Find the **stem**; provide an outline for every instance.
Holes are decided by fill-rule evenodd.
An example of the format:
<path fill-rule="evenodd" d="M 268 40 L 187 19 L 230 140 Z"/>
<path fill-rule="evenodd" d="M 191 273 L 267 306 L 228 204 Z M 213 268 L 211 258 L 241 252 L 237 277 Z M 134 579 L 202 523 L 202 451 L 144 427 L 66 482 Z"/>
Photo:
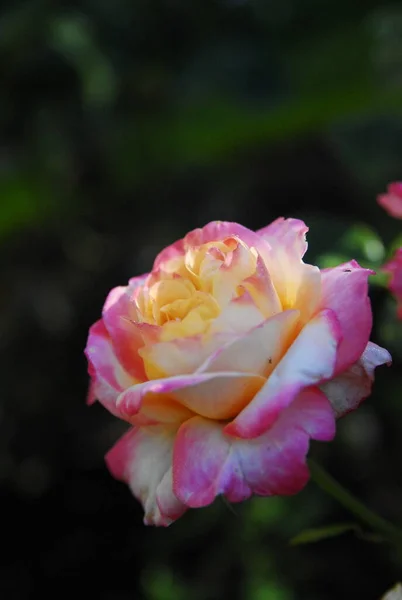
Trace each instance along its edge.
<path fill-rule="evenodd" d="M 367 507 L 340 484 L 319 465 L 310 459 L 308 462 L 311 476 L 318 486 L 330 495 L 357 517 L 368 525 L 374 530 L 380 533 L 386 538 L 398 547 L 399 551 L 402 551 L 402 531 L 389 522 L 372 511 Z"/>

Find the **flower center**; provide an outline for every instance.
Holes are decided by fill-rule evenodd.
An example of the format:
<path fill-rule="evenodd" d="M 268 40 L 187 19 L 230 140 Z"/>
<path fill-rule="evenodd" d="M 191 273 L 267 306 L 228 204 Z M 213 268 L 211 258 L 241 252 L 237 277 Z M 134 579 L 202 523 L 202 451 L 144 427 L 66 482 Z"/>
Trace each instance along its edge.
<path fill-rule="evenodd" d="M 163 327 L 162 338 L 165 342 L 178 337 L 185 337 L 203 333 L 210 323 L 233 298 L 240 295 L 245 291 L 239 286 L 244 279 L 254 273 L 256 266 L 256 258 L 253 252 L 236 238 L 232 237 L 222 241 L 206 243 L 198 247 L 190 247 L 183 256 L 174 258 L 166 266 L 164 271 L 153 272 L 138 293 L 136 300 L 140 320 Z"/>

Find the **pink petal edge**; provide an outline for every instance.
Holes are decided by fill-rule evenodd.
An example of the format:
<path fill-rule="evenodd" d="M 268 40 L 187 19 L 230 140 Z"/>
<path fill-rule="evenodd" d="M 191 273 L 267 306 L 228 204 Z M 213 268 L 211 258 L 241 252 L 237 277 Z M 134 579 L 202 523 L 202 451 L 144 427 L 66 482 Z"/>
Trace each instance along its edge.
<path fill-rule="evenodd" d="M 331 404 L 337 417 L 341 417 L 354 410 L 370 395 L 373 382 L 374 382 L 374 372 L 377 367 L 385 364 L 390 366 L 392 362 L 392 358 L 389 352 L 385 349 L 369 341 L 362 355 L 357 362 L 344 372 L 321 386 L 321 390 L 325 393 Z"/>
<path fill-rule="evenodd" d="M 173 493 L 172 484 L 172 452 L 175 434 L 175 430 L 157 426 L 145 428 L 131 428 L 113 447 L 106 455 L 105 459 L 108 469 L 115 478 L 128 484 L 134 496 L 142 503 L 144 510 L 144 524 L 149 525 L 168 526 L 188 509 Z"/>
<path fill-rule="evenodd" d="M 175 441 L 173 455 L 173 489 L 176 496 L 186 505 L 193 508 L 205 506 L 211 503 L 217 495 L 224 494 L 230 502 L 240 502 L 255 494 L 263 496 L 295 494 L 303 488 L 309 477 L 306 461 L 310 438 L 326 441 L 332 439 L 335 434 L 335 420 L 333 411 L 324 394 L 317 389 L 311 388 L 302 392 L 292 404 L 281 413 L 280 417 L 271 429 L 263 435 L 253 440 L 234 439 L 226 435 L 221 424 L 197 416 L 183 424 L 180 428 Z"/>
<path fill-rule="evenodd" d="M 341 339 L 339 324 L 335 314 L 330 310 L 324 310 L 306 325 L 269 377 L 266 384 L 238 416 L 225 427 L 225 433 L 247 439 L 251 439 L 259 436 L 269 429 L 278 418 L 283 410 L 292 403 L 302 389 L 314 385 L 319 385 L 332 377 L 336 361 L 337 352 Z"/>
<path fill-rule="evenodd" d="M 389 184 L 387 189 L 387 193 L 379 195 L 377 198 L 378 204 L 387 211 L 389 215 L 393 217 L 398 219 L 402 219 L 402 182 L 394 182 Z"/>
<path fill-rule="evenodd" d="M 368 294 L 368 276 L 374 274 L 373 271 L 363 268 L 354 260 L 335 267 L 322 270 L 322 288 L 321 307 L 330 309 L 334 311 L 340 323 L 342 338 L 338 352 L 335 372 L 339 374 L 356 362 L 362 354 L 369 340 L 372 326 L 372 313 L 370 301 Z"/>
<path fill-rule="evenodd" d="M 91 379 L 88 401 L 92 403 L 96 399 L 115 416 L 121 416 L 116 404 L 117 399 L 124 389 L 135 384 L 135 380 L 126 373 L 120 364 L 114 352 L 110 338 L 103 321 L 99 319 L 90 329 L 85 354 L 87 357 L 89 366 L 88 368 Z"/>

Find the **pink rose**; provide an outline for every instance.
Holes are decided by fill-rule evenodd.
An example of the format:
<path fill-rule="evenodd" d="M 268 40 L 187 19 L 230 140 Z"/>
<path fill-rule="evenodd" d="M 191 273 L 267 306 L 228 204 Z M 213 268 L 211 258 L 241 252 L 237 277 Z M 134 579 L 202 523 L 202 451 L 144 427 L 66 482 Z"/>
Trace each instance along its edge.
<path fill-rule="evenodd" d="M 388 286 L 390 291 L 395 295 L 397 302 L 397 312 L 398 318 L 402 319 L 402 248 L 399 248 L 395 253 L 394 257 L 390 261 L 381 269 L 391 275 Z M 388 185 L 388 193 L 378 197 L 378 203 L 392 216 L 396 218 L 402 219 L 402 182 L 395 182 Z"/>
<path fill-rule="evenodd" d="M 91 378 L 91 399 L 97 399 L 114 415 L 133 425 L 106 455 L 107 466 L 115 477 L 126 482 L 144 507 L 146 524 L 169 525 L 189 508 L 209 505 L 221 493 L 231 502 L 240 502 L 254 494 L 266 496 L 294 494 L 303 488 L 309 477 L 306 460 L 310 439 L 329 441 L 335 436 L 335 419 L 354 409 L 370 394 L 375 367 L 391 361 L 390 353 L 368 341 L 372 325 L 367 279 L 370 272 L 353 261 L 325 271 L 302 261 L 307 248 L 305 237 L 308 228 L 300 220 L 281 218 L 256 233 L 238 224 L 218 221 L 196 230 L 158 254 L 151 273 L 131 279 L 128 286 L 113 288 L 106 301 L 101 319 L 91 327 L 86 350 Z"/>
<path fill-rule="evenodd" d="M 397 302 L 397 315 L 399 319 L 402 319 L 402 247 L 397 249 L 395 253 L 393 258 L 385 264 L 382 270 L 390 274 L 391 275 L 388 286 L 390 291 L 395 295 Z"/>
<path fill-rule="evenodd" d="M 388 185 L 387 192 L 386 194 L 379 195 L 377 199 L 379 204 L 392 216 L 399 219 L 402 219 L 402 182 L 395 182 Z"/>

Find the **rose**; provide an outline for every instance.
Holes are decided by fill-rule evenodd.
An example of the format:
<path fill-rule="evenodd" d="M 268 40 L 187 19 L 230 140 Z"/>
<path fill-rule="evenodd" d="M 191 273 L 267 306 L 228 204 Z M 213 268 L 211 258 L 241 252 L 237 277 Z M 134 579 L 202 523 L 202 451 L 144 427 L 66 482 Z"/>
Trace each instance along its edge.
<path fill-rule="evenodd" d="M 402 247 L 395 251 L 393 258 L 386 263 L 382 268 L 383 271 L 390 274 L 390 279 L 388 283 L 388 288 L 394 295 L 397 301 L 397 315 L 399 319 L 402 319 Z"/>
<path fill-rule="evenodd" d="M 390 362 L 389 352 L 368 341 L 372 324 L 371 308 L 367 293 L 369 272 L 354 261 L 323 271 L 304 262 L 307 226 L 300 220 L 281 218 L 256 233 L 235 223 L 213 222 L 192 232 L 159 254 L 150 273 L 130 280 L 129 286 L 113 288 L 105 302 L 101 319 L 91 327 L 86 351 L 91 379 L 91 401 L 96 397 L 111 413 L 133 425 L 105 457 L 112 475 L 128 483 L 134 495 L 143 503 L 146 524 L 168 525 L 188 508 L 209 505 L 219 493 L 234 503 L 255 495 L 296 494 L 306 483 L 309 476 L 306 459 L 310 439 L 331 440 L 335 433 L 335 419 L 356 408 L 370 392 L 375 366 Z"/>
<path fill-rule="evenodd" d="M 377 199 L 378 203 L 392 216 L 396 218 L 402 219 L 402 182 L 394 182 L 389 184 L 387 189 L 387 193 L 379 195 Z"/>
<path fill-rule="evenodd" d="M 383 271 L 391 275 L 388 283 L 388 287 L 391 293 L 393 293 L 397 301 L 397 312 L 398 318 L 402 319 L 402 247 L 396 250 L 392 259 L 387 262 L 382 268 Z M 394 182 L 388 185 L 387 193 L 378 196 L 377 201 L 390 215 L 396 218 L 402 219 L 402 182 Z"/>

